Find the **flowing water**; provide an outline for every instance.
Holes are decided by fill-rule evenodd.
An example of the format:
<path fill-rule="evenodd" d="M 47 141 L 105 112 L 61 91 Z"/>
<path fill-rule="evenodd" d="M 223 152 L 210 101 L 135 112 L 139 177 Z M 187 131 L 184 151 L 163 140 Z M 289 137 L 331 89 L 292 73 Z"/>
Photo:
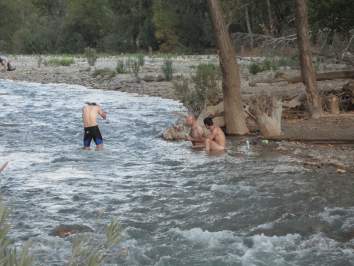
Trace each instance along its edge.
<path fill-rule="evenodd" d="M 241 139 L 228 139 L 229 150 L 225 155 L 209 156 L 203 152 L 191 150 L 189 144 L 165 142 L 159 137 L 160 133 L 176 119 L 175 113 L 184 109 L 179 103 L 158 98 L 142 97 L 110 91 L 89 90 L 81 87 L 65 85 L 45 85 L 0 81 L 0 150 L 0 163 L 10 159 L 10 165 L 1 176 L 1 193 L 4 201 L 11 211 L 11 237 L 18 246 L 28 240 L 32 243 L 31 253 L 35 256 L 37 265 L 65 265 L 71 253 L 71 238 L 64 239 L 49 235 L 51 230 L 59 224 L 81 224 L 89 226 L 95 230 L 91 237 L 99 239 L 104 225 L 116 217 L 124 228 L 121 242 L 115 252 L 110 253 L 107 265 L 342 265 L 354 265 L 354 178 L 350 175 L 338 175 L 333 171 L 312 171 L 304 169 L 299 163 L 266 147 L 252 146 L 248 149 Z M 81 151 L 82 135 L 81 109 L 85 101 L 99 101 L 109 113 L 109 120 L 99 122 L 106 146 L 104 151 Z"/>

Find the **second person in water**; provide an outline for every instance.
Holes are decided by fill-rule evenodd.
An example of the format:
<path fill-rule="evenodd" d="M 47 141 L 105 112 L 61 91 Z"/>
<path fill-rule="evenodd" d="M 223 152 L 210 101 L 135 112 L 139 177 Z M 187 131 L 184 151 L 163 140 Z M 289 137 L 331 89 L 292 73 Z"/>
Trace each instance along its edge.
<path fill-rule="evenodd" d="M 205 148 L 207 152 L 220 152 L 225 150 L 226 139 L 224 133 L 221 128 L 215 125 L 211 117 L 204 118 L 204 123 L 205 127 L 209 130 L 209 135 L 205 137 L 204 131 L 194 116 L 190 115 L 186 119 L 186 124 L 191 127 L 191 131 L 188 140 L 192 142 L 193 148 Z"/>

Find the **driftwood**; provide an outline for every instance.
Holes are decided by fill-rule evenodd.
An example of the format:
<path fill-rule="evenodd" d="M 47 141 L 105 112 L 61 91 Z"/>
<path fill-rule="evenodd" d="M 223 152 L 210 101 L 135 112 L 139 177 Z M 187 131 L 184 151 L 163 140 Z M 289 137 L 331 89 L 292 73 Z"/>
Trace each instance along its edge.
<path fill-rule="evenodd" d="M 253 113 L 255 117 L 261 133 L 263 136 L 267 138 L 279 136 L 282 134 L 281 128 L 282 108 L 282 101 L 274 97 L 262 96 L 254 98 L 251 108 Z"/>
<path fill-rule="evenodd" d="M 251 86 L 256 86 L 257 83 L 267 83 L 271 84 L 274 83 L 283 82 L 285 81 L 289 83 L 299 83 L 303 81 L 302 77 L 300 76 L 291 77 L 284 73 L 278 72 L 275 76 L 274 78 L 269 78 L 251 81 L 249 84 Z M 349 70 L 345 71 L 337 71 L 329 72 L 317 73 L 316 76 L 317 81 L 329 80 L 340 79 L 354 79 L 354 70 Z"/>

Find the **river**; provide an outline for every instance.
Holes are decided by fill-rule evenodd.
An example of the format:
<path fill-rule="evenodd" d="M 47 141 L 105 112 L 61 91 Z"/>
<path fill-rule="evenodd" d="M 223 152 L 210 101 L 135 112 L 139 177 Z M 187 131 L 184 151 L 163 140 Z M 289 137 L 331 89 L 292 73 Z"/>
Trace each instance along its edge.
<path fill-rule="evenodd" d="M 354 178 L 350 174 L 338 175 L 333 171 L 321 170 L 308 170 L 289 156 L 283 155 L 266 146 L 246 146 L 241 139 L 228 139 L 228 152 L 218 156 L 208 156 L 205 152 L 192 150 L 187 142 L 166 142 L 159 137 L 164 128 L 172 124 L 176 118 L 176 112 L 184 111 L 183 105 L 171 100 L 127 94 L 112 91 L 90 90 L 83 87 L 66 85 L 46 85 L 0 81 L 0 163 L 10 160 L 10 166 L 0 176 L 2 199 L 11 212 L 10 220 L 11 226 L 10 236 L 17 246 L 29 240 L 37 265 L 65 265 L 71 252 L 71 238 L 64 239 L 50 235 L 50 231 L 59 224 L 81 224 L 89 226 L 95 230 L 92 237 L 99 238 L 103 227 L 116 217 L 123 227 L 122 239 L 117 249 L 128 251 L 112 253 L 106 265 L 113 265 L 277 265 L 354 265 Z M 108 121 L 99 120 L 106 148 L 99 152 L 81 150 L 82 132 L 81 109 L 85 101 L 99 102 L 108 113 Z"/>

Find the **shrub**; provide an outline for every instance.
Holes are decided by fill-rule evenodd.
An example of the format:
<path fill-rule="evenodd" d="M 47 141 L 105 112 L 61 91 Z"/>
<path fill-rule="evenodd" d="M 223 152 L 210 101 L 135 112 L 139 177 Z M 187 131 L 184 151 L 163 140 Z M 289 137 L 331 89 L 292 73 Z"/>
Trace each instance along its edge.
<path fill-rule="evenodd" d="M 75 63 L 74 59 L 71 57 L 62 57 L 60 58 L 50 58 L 47 63 L 50 65 L 55 66 L 69 66 Z"/>
<path fill-rule="evenodd" d="M 96 69 L 92 74 L 92 76 L 96 78 L 96 77 L 100 76 L 110 78 L 108 79 L 112 79 L 116 74 L 117 73 L 113 70 L 109 68 L 105 68 L 101 69 Z"/>
<path fill-rule="evenodd" d="M 126 64 L 127 63 L 123 60 L 119 59 L 117 62 L 116 68 L 116 72 L 119 74 L 124 74 L 128 72 Z"/>
<path fill-rule="evenodd" d="M 136 57 L 131 57 L 133 58 L 129 58 L 126 63 L 127 67 L 128 68 L 130 73 L 132 73 L 137 80 L 139 80 L 139 74 L 141 67 L 141 65 L 138 58 Z"/>
<path fill-rule="evenodd" d="M 143 67 L 145 64 L 145 58 L 144 54 L 138 54 L 136 57 L 138 61 L 140 66 Z"/>
<path fill-rule="evenodd" d="M 248 68 L 250 73 L 253 75 L 258 74 L 256 73 L 272 70 L 277 70 L 278 68 L 278 61 L 273 59 L 269 59 L 267 58 L 262 62 L 258 63 L 254 62 L 255 63 L 250 64 Z"/>
<path fill-rule="evenodd" d="M 185 105 L 187 109 L 193 113 L 198 116 L 205 107 L 209 104 L 217 104 L 221 95 L 220 80 L 220 72 L 219 68 L 214 65 L 210 64 L 202 64 L 198 65 L 196 73 L 192 76 L 191 80 L 182 77 L 177 79 L 173 84 L 174 90 L 176 95 L 181 102 Z"/>
<path fill-rule="evenodd" d="M 119 223 L 114 219 L 107 227 L 105 231 L 105 240 L 101 243 L 96 243 L 91 239 L 87 237 L 79 237 L 75 238 L 73 242 L 72 253 L 71 257 L 69 261 L 69 266 L 86 265 L 97 266 L 102 265 L 107 255 L 114 246 L 120 242 L 121 236 L 121 227 Z"/>
<path fill-rule="evenodd" d="M 93 67 L 95 64 L 98 58 L 96 50 L 93 48 L 87 47 L 86 49 L 85 47 L 84 54 L 85 56 L 89 65 L 89 66 Z"/>
<path fill-rule="evenodd" d="M 248 67 L 249 71 L 252 75 L 256 75 L 258 73 L 263 71 L 263 70 L 262 66 L 258 63 L 251 63 Z"/>
<path fill-rule="evenodd" d="M 166 59 L 163 64 L 161 68 L 165 78 L 165 80 L 170 81 L 172 80 L 173 76 L 173 61 L 170 59 Z"/>

